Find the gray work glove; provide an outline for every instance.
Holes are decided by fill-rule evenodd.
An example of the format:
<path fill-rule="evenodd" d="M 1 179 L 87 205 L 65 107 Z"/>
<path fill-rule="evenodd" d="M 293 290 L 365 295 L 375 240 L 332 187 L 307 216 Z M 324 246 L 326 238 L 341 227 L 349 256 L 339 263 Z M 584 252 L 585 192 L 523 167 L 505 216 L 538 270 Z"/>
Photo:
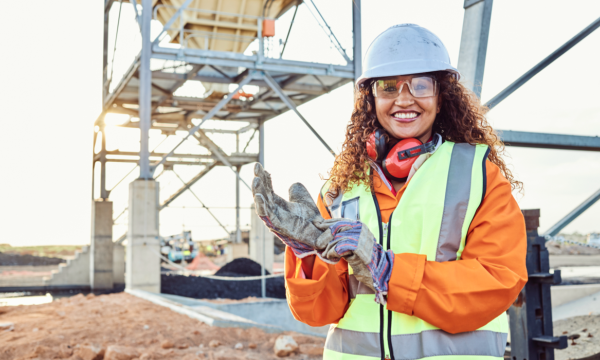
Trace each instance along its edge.
<path fill-rule="evenodd" d="M 381 245 L 375 242 L 374 236 L 367 227 L 359 221 L 354 221 L 343 219 L 330 227 L 330 231 L 334 237 L 320 255 L 332 261 L 338 261 L 342 257 L 346 259 L 348 263 L 352 268 L 354 275 L 359 281 L 373 290 L 376 295 L 376 302 L 382 304 L 386 303 L 385 295 L 387 295 L 394 262 L 394 253 L 390 250 L 384 251 Z"/>
<path fill-rule="evenodd" d="M 297 257 L 301 258 L 313 254 L 318 254 L 317 250 L 324 249 L 333 238 L 333 236 L 328 227 L 341 219 L 324 220 L 306 188 L 300 183 L 293 184 L 289 190 L 289 201 L 285 200 L 273 192 L 270 174 L 264 170 L 258 162 L 254 168 L 255 177 L 253 181 L 252 188 L 257 213 L 266 226 L 288 246 L 293 250 Z"/>

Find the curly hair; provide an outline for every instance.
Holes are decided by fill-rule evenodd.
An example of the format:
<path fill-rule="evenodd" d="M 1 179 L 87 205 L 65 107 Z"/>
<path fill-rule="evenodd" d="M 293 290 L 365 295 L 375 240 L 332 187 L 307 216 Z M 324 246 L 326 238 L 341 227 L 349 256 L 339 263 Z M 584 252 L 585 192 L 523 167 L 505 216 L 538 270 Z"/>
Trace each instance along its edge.
<path fill-rule="evenodd" d="M 481 105 L 480 101 L 474 93 L 466 88 L 448 72 L 435 72 L 434 75 L 439 83 L 440 89 L 438 97 L 441 102 L 441 108 L 433 124 L 433 133 L 441 134 L 443 141 L 448 140 L 456 143 L 487 144 L 490 148 L 488 158 L 491 162 L 498 166 L 502 173 L 510 183 L 513 190 L 521 191 L 523 187 L 521 182 L 515 179 L 502 157 L 505 151 L 504 144 L 486 120 L 485 115 L 488 109 Z M 341 153 L 336 157 L 333 167 L 329 173 L 330 184 L 326 198 L 328 203 L 340 193 L 344 192 L 361 183 L 373 191 L 373 174 L 369 175 L 370 159 L 367 153 L 366 144 L 371 134 L 377 129 L 383 129 L 376 115 L 371 83 L 368 83 L 357 92 L 353 112 L 346 130 L 346 134 Z M 386 139 L 393 141 L 388 135 Z"/>

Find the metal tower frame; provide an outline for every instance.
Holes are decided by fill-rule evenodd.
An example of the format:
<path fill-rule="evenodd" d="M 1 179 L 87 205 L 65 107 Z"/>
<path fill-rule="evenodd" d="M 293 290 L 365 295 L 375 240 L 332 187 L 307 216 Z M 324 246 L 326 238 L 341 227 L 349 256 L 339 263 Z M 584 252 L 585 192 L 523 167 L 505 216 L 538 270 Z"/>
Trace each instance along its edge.
<path fill-rule="evenodd" d="M 234 14 L 256 23 L 257 37 L 245 41 L 258 40 L 259 50 L 252 55 L 187 47 L 185 35 L 196 36 L 181 26 L 183 13 L 193 11 L 213 14 L 217 19 L 222 15 L 234 15 L 224 12 L 188 8 L 192 0 L 185 0 L 179 8 L 163 5 L 152 0 L 130 0 L 134 8 L 142 39 L 141 51 L 113 91 L 109 91 L 111 79 L 107 77 L 109 11 L 116 0 L 104 0 L 104 19 L 102 112 L 95 121 L 94 148 L 101 132 L 101 150 L 93 153 L 93 166 L 100 162 L 100 200 L 109 201 L 110 193 L 106 186 L 106 164 L 112 162 L 138 163 L 141 179 L 153 179 L 158 166 L 163 165 L 163 170 L 173 170 L 173 165 L 192 165 L 201 167 L 197 174 L 158 206 L 162 210 L 218 165 L 229 167 L 236 176 L 236 240 L 241 242 L 239 181 L 250 188 L 238 175 L 242 166 L 255 162 L 264 163 L 264 122 L 292 109 L 333 156 L 333 151 L 298 110 L 298 106 L 355 80 L 361 73 L 361 30 L 360 0 L 352 0 L 353 51 L 352 61 L 312 1 L 308 1 L 319 16 L 315 16 L 331 42 L 346 61 L 345 65 L 288 60 L 268 56 L 265 52 L 265 39 L 262 34 L 263 17 Z M 140 129 L 140 152 L 110 151 L 106 150 L 105 115 L 110 113 L 128 114 L 131 120 L 119 126 Z M 188 80 L 220 84 L 237 84 L 237 89 L 221 99 L 181 97 L 173 94 Z M 183 129 L 188 134 L 168 153 L 150 152 L 149 145 L 149 129 L 157 129 L 167 136 Z M 150 26 L 160 7 L 169 7 L 173 14 L 157 37 L 151 39 Z M 210 132 L 236 135 L 236 153 L 227 153 L 209 137 Z M 206 120 L 241 121 L 246 124 L 236 130 L 214 129 L 203 130 L 202 126 Z M 176 61 L 185 64 L 185 72 L 158 70 L 151 70 L 150 63 L 152 59 Z M 248 143 L 240 152 L 239 135 L 249 131 L 258 132 L 258 152 L 247 152 Z M 210 151 L 208 155 L 201 155 L 176 152 L 180 145 L 187 141 L 193 141 Z M 166 32 L 174 33 L 181 39 L 179 49 L 161 46 L 160 41 Z M 240 99 L 235 95 L 246 85 L 259 85 L 260 91 L 249 99 Z M 120 243 L 126 238 L 125 234 L 116 240 Z M 298 0 L 293 6 L 298 7 L 304 1 Z M 95 190 L 95 185 L 92 180 L 92 198 Z M 292 7 L 281 9 L 281 15 Z M 194 124 L 192 119 L 200 119 L 200 123 Z M 135 123 L 130 117 L 139 118 Z M 141 14 L 137 9 L 141 2 Z"/>
<path fill-rule="evenodd" d="M 475 93 L 480 97 L 484 71 L 489 31 L 493 4 L 493 0 L 464 0 L 464 6 L 465 11 L 458 64 L 458 68 Z M 497 130 L 505 145 L 512 146 L 534 148 L 591 151 L 600 151 L 600 137 L 528 132 L 505 130 Z M 529 70 L 485 104 L 491 110 L 537 74 L 600 27 L 600 17 Z M 596 202 L 600 199 L 600 189 L 546 231 L 543 235 L 554 236 Z"/>

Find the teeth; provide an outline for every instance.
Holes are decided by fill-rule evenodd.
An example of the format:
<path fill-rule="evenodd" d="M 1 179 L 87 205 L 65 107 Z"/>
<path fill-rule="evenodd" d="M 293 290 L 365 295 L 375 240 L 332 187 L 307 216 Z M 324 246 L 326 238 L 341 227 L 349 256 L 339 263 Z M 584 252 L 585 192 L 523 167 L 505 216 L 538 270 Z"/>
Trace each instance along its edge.
<path fill-rule="evenodd" d="M 418 116 L 417 113 L 397 113 L 393 115 L 393 116 L 397 118 L 406 119 L 416 118 Z"/>

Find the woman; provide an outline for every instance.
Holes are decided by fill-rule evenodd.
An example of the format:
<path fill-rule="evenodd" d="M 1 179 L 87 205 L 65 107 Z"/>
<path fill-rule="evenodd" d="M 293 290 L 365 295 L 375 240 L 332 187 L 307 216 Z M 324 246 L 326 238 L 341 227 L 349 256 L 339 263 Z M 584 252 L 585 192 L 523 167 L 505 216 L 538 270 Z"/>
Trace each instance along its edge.
<path fill-rule="evenodd" d="M 316 209 L 310 202 L 302 186 L 296 183 L 290 190 L 290 203 L 272 194 L 269 176 L 257 165 L 254 187 L 257 211 L 267 225 L 287 244 L 285 270 L 288 303 L 295 318 L 311 326 L 332 325 L 325 346 L 324 359 L 404 359 L 437 358 L 472 359 L 503 358 L 508 326 L 505 313 L 527 281 L 525 223 L 511 190 L 521 188 L 521 183 L 515 180 L 501 157 L 502 144 L 485 119 L 484 110 L 475 95 L 458 82 L 460 74 L 450 63 L 446 49 L 439 39 L 427 29 L 411 24 L 402 24 L 388 29 L 378 36 L 368 49 L 361 78 L 357 82 L 357 96 L 341 154 L 337 156 L 328 181 L 319 195 Z"/>

